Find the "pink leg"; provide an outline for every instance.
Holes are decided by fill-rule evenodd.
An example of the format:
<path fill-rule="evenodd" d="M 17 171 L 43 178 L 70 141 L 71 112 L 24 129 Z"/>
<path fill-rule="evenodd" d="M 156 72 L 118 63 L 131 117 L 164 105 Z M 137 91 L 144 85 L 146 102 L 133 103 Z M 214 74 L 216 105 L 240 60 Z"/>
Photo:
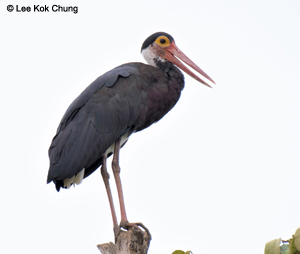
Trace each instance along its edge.
<path fill-rule="evenodd" d="M 115 209 L 114 207 L 112 195 L 109 183 L 109 179 L 110 177 L 107 171 L 106 162 L 107 157 L 104 154 L 103 157 L 101 169 L 101 174 L 104 182 L 108 197 L 111 210 L 112 217 L 113 221 L 113 227 L 115 236 L 116 238 L 119 231 L 119 226 L 117 220 Z"/>
<path fill-rule="evenodd" d="M 114 154 L 112 162 L 112 168 L 114 175 L 117 188 L 118 195 L 119 199 L 120 206 L 121 218 L 120 226 L 124 228 L 128 228 L 126 226 L 128 222 L 127 216 L 126 214 L 124 200 L 120 175 L 119 157 L 120 145 L 120 139 L 116 141 L 115 144 Z"/>
<path fill-rule="evenodd" d="M 129 223 L 127 217 L 125 209 L 125 206 L 123 194 L 121 181 L 120 176 L 119 155 L 120 149 L 120 139 L 115 142 L 114 157 L 113 155 L 112 165 L 112 169 L 114 174 L 119 200 L 120 206 L 121 218 L 120 227 L 125 228 L 123 229 L 128 229 L 128 227 L 134 227 L 139 230 L 141 229 L 139 227 L 143 228 L 147 233 L 150 240 L 151 240 L 151 235 L 148 229 L 141 223 Z M 116 237 L 117 239 L 117 234 Z"/>

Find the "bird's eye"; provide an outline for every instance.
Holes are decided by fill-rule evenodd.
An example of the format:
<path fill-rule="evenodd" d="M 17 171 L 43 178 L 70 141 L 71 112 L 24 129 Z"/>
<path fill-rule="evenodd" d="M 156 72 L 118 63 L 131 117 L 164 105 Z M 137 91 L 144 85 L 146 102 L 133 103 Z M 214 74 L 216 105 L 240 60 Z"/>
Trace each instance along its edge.
<path fill-rule="evenodd" d="M 160 43 L 163 44 L 167 43 L 166 42 L 166 40 L 162 38 L 161 40 L 160 38 Z"/>
<path fill-rule="evenodd" d="M 168 47 L 170 45 L 170 41 L 168 37 L 164 36 L 159 36 L 155 41 L 156 43 L 162 47 Z"/>

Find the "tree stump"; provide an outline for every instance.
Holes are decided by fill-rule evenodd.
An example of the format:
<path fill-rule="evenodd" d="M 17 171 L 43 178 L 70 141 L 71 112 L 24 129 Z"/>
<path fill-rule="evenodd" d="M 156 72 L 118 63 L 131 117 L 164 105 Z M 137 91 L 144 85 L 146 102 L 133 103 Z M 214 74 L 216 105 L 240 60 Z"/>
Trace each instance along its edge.
<path fill-rule="evenodd" d="M 134 227 L 130 227 L 127 231 L 121 230 L 119 236 L 118 234 L 117 240 L 115 244 L 111 242 L 97 245 L 98 248 L 102 254 L 146 254 L 148 251 L 151 239 L 151 236 L 148 230 L 146 231 L 142 231 L 141 229 L 137 229 Z"/>

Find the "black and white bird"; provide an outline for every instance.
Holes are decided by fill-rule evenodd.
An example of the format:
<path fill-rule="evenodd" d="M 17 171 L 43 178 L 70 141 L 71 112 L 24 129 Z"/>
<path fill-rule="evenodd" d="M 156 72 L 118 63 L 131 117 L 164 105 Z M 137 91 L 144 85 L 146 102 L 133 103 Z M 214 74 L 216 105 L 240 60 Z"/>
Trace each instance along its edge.
<path fill-rule="evenodd" d="M 157 32 L 148 37 L 144 42 L 141 49 L 142 54 L 148 64 L 135 62 L 124 64 L 111 70 L 99 77 L 86 88 L 71 104 L 66 111 L 58 127 L 57 132 L 53 139 L 49 149 L 50 166 L 48 174 L 47 183 L 54 182 L 57 192 L 62 188 L 68 188 L 72 185 L 78 184 L 101 166 L 101 172 L 107 192 L 112 213 L 115 235 L 121 226 L 125 228 L 135 225 L 128 222 L 126 214 L 120 177 L 119 155 L 121 146 L 123 147 L 131 135 L 148 127 L 162 118 L 172 109 L 179 99 L 184 86 L 184 77 L 179 68 L 201 83 L 210 87 L 210 85 L 201 79 L 182 63 L 182 61 L 214 84 L 214 81 L 185 55 L 176 45 L 172 36 L 163 32 Z M 106 163 L 107 158 L 113 154 L 112 169 L 116 183 L 120 203 L 121 221 L 120 225 L 118 224 L 113 203 Z"/>

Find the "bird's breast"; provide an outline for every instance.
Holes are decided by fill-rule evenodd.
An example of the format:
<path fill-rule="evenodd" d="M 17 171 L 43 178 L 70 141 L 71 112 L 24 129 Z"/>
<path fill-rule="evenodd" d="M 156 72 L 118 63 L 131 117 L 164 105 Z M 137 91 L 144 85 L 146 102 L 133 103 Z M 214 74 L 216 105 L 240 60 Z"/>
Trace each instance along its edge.
<path fill-rule="evenodd" d="M 150 66 L 146 69 L 147 74 L 143 75 L 144 79 L 145 88 L 141 89 L 142 93 L 142 101 L 143 105 L 139 115 L 139 120 L 142 120 L 142 124 L 138 125 L 139 126 L 138 131 L 143 129 L 158 121 L 162 118 L 172 109 L 179 99 L 182 90 L 184 86 L 184 81 L 182 73 L 178 69 L 172 70 L 172 75 L 163 72 L 157 68 Z"/>

